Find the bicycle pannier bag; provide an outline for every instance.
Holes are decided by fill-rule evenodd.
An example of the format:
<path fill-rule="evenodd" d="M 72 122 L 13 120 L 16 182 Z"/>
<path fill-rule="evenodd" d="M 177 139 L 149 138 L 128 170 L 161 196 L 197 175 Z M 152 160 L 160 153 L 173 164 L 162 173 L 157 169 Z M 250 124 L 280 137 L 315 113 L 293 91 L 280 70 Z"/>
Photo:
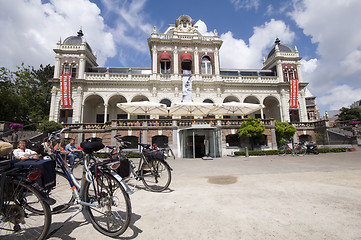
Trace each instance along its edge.
<path fill-rule="evenodd" d="M 120 162 L 120 166 L 116 170 L 119 175 L 123 178 L 129 177 L 130 175 L 130 163 L 126 156 L 122 156 L 118 158 L 119 162 Z"/>
<path fill-rule="evenodd" d="M 163 152 L 161 151 L 146 151 L 148 152 L 144 153 L 146 157 L 150 160 L 164 160 L 165 158 L 165 156 Z"/>
<path fill-rule="evenodd" d="M 37 183 L 43 188 L 47 190 L 52 188 L 55 187 L 56 183 L 56 175 L 55 168 L 56 164 L 54 160 L 49 157 L 45 159 L 35 159 L 21 160 L 14 163 L 14 167 L 22 169 L 24 168 L 27 169 L 36 169 L 41 171 L 42 172 L 41 177 L 36 180 Z"/>

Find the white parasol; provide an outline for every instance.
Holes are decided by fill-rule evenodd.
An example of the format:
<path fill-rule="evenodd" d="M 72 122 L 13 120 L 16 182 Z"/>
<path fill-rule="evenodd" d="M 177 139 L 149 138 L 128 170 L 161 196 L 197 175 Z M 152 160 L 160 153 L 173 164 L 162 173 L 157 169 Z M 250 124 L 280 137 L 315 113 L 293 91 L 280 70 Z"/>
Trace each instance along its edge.
<path fill-rule="evenodd" d="M 215 115 L 247 115 L 257 111 L 265 107 L 263 104 L 244 103 L 238 102 L 227 102 L 216 106 L 210 113 L 210 114 Z"/>
<path fill-rule="evenodd" d="M 142 102 L 138 102 L 118 103 L 117 105 L 118 107 L 129 114 L 134 115 L 168 115 L 168 109 L 166 105 L 166 104 L 159 103 L 147 101 L 140 101 Z"/>
<path fill-rule="evenodd" d="M 211 110 L 217 106 L 213 103 L 207 103 L 187 102 L 183 102 L 179 103 L 174 103 L 169 109 L 169 115 L 174 116 L 204 116 L 208 115 Z"/>

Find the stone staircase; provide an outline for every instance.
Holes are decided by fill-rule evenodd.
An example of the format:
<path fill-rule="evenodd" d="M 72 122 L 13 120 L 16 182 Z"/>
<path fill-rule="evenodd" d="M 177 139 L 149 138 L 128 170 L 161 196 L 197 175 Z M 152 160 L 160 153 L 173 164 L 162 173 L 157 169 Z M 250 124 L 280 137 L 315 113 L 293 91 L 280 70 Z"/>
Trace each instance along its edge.
<path fill-rule="evenodd" d="M 330 143 L 331 144 L 336 144 L 334 143 L 341 144 L 352 144 L 361 146 L 361 133 L 353 130 L 352 128 L 346 128 L 335 127 L 331 128 L 328 128 L 327 131 Z"/>

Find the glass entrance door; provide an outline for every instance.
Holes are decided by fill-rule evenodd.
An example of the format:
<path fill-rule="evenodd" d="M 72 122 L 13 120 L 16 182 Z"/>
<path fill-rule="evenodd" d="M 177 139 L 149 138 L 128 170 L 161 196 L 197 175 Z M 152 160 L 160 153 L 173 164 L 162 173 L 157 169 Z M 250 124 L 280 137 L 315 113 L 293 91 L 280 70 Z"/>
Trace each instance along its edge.
<path fill-rule="evenodd" d="M 220 129 L 212 128 L 210 129 L 187 129 L 180 131 L 180 137 L 182 157 L 185 158 L 201 158 L 207 155 L 211 157 L 220 157 L 221 153 L 220 147 L 221 145 L 221 133 Z"/>

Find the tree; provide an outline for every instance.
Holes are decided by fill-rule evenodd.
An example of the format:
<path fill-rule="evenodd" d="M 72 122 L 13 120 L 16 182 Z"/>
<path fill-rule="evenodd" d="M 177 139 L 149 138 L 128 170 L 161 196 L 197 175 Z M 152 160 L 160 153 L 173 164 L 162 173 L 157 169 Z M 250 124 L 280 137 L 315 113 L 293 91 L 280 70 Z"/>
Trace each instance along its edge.
<path fill-rule="evenodd" d="M 361 120 L 361 109 L 359 108 L 348 108 L 344 107 L 340 109 L 340 113 L 337 115 L 338 119 L 336 120 L 341 121 L 356 121 L 360 122 Z"/>
<path fill-rule="evenodd" d="M 39 69 L 37 70 L 30 66 L 26 67 L 22 63 L 22 66 L 17 68 L 17 70 L 13 72 L 3 67 L 0 68 L 0 93 L 2 100 L 0 103 L 0 120 L 26 124 L 33 122 L 41 121 L 48 118 L 50 109 L 51 85 L 47 79 L 52 77 L 54 67 L 48 65 L 44 68 L 41 64 Z"/>
<path fill-rule="evenodd" d="M 255 137 L 262 135 L 265 130 L 265 126 L 261 125 L 259 120 L 252 117 L 248 117 L 247 120 L 247 121 L 242 122 L 241 126 L 237 131 L 237 133 L 239 136 L 248 137 L 250 138 L 252 146 L 252 150 L 253 148 L 253 141 Z"/>
<path fill-rule="evenodd" d="M 44 121 L 39 127 L 39 131 L 40 131 L 44 133 L 49 133 L 59 130 L 63 128 L 63 125 L 54 121 Z"/>
<path fill-rule="evenodd" d="M 285 142 L 285 140 L 290 139 L 293 137 L 297 130 L 296 129 L 296 128 L 288 123 L 284 122 L 278 122 L 276 119 L 275 124 L 276 130 L 275 128 L 276 134 L 277 144 L 278 146 L 282 146 Z"/>

